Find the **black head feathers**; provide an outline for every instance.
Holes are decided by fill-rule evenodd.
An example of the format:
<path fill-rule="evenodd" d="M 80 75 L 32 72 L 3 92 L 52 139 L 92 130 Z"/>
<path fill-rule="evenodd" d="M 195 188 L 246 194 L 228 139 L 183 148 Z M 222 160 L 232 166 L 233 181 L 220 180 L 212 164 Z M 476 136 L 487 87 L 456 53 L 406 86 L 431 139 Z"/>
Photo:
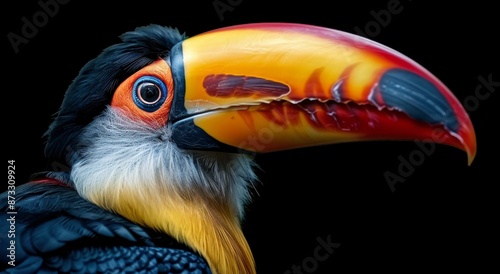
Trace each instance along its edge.
<path fill-rule="evenodd" d="M 45 135 L 47 139 L 45 154 L 49 160 L 69 164 L 73 145 L 77 143 L 77 139 L 83 128 L 105 109 L 110 102 L 114 91 L 123 80 L 142 68 L 161 58 L 167 57 L 172 47 L 186 38 L 184 34 L 179 33 L 178 29 L 156 25 L 148 25 L 123 34 L 120 38 L 122 42 L 108 47 L 96 58 L 88 62 L 81 70 L 67 90 L 61 106 L 54 120 Z"/>

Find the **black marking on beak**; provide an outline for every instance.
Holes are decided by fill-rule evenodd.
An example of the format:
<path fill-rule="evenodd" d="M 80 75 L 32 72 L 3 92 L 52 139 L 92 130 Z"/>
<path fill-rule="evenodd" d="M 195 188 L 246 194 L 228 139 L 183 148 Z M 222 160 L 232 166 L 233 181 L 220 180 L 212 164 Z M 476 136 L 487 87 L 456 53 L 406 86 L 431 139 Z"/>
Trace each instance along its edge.
<path fill-rule="evenodd" d="M 404 112 L 415 120 L 426 122 L 432 124 L 437 124 L 442 123 L 445 127 L 454 132 L 457 132 L 459 128 L 459 123 L 455 114 L 451 106 L 447 100 L 436 86 L 422 77 L 412 72 L 401 69 L 393 69 L 386 72 L 381 78 L 378 86 L 372 96 L 379 97 L 380 94 L 383 101 L 387 107 L 398 109 Z"/>

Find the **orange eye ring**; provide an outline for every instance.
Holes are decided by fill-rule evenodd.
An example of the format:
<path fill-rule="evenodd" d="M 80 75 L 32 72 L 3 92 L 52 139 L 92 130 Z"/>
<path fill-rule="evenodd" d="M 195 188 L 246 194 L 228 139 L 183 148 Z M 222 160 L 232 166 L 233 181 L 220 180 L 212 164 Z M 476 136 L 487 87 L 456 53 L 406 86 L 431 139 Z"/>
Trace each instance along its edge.
<path fill-rule="evenodd" d="M 174 89 L 172 73 L 170 68 L 166 61 L 161 59 L 156 61 L 133 74 L 119 85 L 114 94 L 110 106 L 122 109 L 132 119 L 145 121 L 153 125 L 163 126 L 167 123 L 173 98 L 173 93 Z"/>

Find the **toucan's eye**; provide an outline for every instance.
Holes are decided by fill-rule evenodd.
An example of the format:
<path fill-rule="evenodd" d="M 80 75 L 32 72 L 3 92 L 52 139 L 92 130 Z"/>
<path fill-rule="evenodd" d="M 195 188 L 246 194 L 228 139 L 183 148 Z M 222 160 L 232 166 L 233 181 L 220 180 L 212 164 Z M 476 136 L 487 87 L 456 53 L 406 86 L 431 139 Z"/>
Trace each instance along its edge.
<path fill-rule="evenodd" d="M 157 102 L 161 99 L 161 93 L 160 89 L 156 84 L 152 83 L 143 83 L 138 86 L 137 94 L 142 103 L 149 104 L 153 104 Z"/>
<path fill-rule="evenodd" d="M 136 80 L 133 87 L 133 99 L 136 105 L 140 108 L 145 111 L 152 112 L 158 109 L 164 103 L 167 96 L 168 91 L 164 83 L 159 79 L 155 77 L 151 76 L 143 76 Z"/>

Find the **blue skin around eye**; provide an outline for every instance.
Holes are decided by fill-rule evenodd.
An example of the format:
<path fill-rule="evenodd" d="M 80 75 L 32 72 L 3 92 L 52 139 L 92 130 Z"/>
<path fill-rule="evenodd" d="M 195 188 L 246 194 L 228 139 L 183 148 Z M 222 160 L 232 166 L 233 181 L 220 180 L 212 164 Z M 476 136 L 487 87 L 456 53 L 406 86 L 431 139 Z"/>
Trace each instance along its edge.
<path fill-rule="evenodd" d="M 136 105 L 143 110 L 148 112 L 152 112 L 155 111 L 160 108 L 161 104 L 162 106 L 165 101 L 167 96 L 168 91 L 167 88 L 163 82 L 159 79 L 155 77 L 151 76 L 143 76 L 138 79 L 134 84 L 133 89 L 133 99 Z M 156 103 L 152 104 L 146 104 L 140 100 L 140 99 L 137 93 L 138 89 L 139 86 L 144 83 L 152 83 L 156 85 L 160 88 L 161 93 L 161 97 Z"/>

